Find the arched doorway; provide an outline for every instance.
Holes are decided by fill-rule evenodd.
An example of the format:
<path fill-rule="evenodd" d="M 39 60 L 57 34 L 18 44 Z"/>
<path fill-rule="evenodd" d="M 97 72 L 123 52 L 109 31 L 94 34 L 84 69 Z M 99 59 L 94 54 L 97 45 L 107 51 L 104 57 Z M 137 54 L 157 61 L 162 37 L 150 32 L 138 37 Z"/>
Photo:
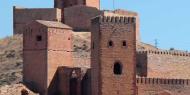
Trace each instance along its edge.
<path fill-rule="evenodd" d="M 115 75 L 121 75 L 122 73 L 122 64 L 119 62 L 115 62 L 114 65 L 113 71 Z"/>

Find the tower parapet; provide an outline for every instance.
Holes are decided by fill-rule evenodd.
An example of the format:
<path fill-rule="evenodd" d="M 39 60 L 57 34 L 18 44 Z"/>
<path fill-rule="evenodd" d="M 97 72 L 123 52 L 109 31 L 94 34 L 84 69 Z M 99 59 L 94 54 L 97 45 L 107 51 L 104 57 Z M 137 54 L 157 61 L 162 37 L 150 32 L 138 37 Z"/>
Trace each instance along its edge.
<path fill-rule="evenodd" d="M 91 48 L 92 46 L 91 55 L 92 79 L 92 95 L 136 95 L 136 78 L 136 74 L 135 70 L 136 66 L 135 62 L 136 60 L 136 23 L 135 18 L 131 17 L 120 17 L 116 16 L 116 17 L 99 16 L 92 19 L 92 28 L 91 33 L 92 31 L 91 40 Z"/>
<path fill-rule="evenodd" d="M 101 16 L 97 17 L 93 20 L 97 20 L 98 19 L 100 23 L 118 23 L 129 24 L 133 24 L 131 23 L 135 24 L 136 22 L 136 18 L 134 17 L 130 17 L 116 16 Z"/>

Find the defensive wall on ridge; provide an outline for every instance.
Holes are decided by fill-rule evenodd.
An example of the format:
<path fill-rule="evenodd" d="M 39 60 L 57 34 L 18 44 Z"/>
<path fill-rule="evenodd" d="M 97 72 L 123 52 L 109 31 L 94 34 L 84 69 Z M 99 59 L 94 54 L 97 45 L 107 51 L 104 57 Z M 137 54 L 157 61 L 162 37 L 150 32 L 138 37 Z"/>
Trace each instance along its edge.
<path fill-rule="evenodd" d="M 185 52 L 171 51 L 152 50 L 151 50 L 147 50 L 149 51 L 137 51 L 137 73 L 139 76 L 148 77 L 166 78 L 168 78 L 189 79 L 190 77 L 190 70 L 189 72 L 190 64 L 190 53 Z"/>
<path fill-rule="evenodd" d="M 190 80 L 188 79 L 170 79 L 154 78 L 137 78 L 136 81 L 138 89 L 138 95 L 162 95 L 158 93 L 160 93 L 167 92 L 171 94 L 172 95 L 188 95 L 190 92 Z"/>

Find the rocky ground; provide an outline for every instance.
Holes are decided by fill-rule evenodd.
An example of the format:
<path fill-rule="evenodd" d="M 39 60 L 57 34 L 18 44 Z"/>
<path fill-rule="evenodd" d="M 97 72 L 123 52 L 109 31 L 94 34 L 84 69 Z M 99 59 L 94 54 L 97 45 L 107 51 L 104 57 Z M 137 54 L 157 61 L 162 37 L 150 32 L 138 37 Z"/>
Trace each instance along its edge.
<path fill-rule="evenodd" d="M 21 95 L 21 91 L 25 91 L 30 95 L 39 95 L 39 94 L 31 92 L 31 91 L 22 84 L 20 84 L 22 83 L 18 84 L 7 85 L 0 87 L 0 95 Z"/>
<path fill-rule="evenodd" d="M 22 36 L 18 35 L 17 35 L 13 37 L 7 37 L 1 40 L 0 41 L 0 86 L 14 84 L 20 82 L 22 79 Z"/>

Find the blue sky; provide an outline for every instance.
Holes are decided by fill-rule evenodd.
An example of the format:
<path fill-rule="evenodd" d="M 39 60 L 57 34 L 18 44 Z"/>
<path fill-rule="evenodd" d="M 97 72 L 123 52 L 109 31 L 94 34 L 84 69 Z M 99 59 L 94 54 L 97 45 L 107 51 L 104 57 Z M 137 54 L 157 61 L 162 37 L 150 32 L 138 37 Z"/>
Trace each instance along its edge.
<path fill-rule="evenodd" d="M 190 52 L 190 23 L 189 25 L 190 19 L 190 0 L 115 0 L 115 9 L 125 9 L 133 11 L 138 12 L 140 16 L 140 22 L 141 38 L 143 42 L 148 42 L 146 43 L 154 44 L 156 38 L 158 41 L 158 47 L 168 49 L 172 47 L 177 48 L 175 49 L 189 50 Z M 14 5 L 24 7 L 30 7 L 28 8 L 35 7 L 39 8 L 48 7 L 53 7 L 53 0 L 0 0 L 0 38 L 1 38 L 12 35 L 12 6 Z M 111 10 L 113 9 L 113 5 L 112 0 L 101 0 L 101 9 Z"/>

